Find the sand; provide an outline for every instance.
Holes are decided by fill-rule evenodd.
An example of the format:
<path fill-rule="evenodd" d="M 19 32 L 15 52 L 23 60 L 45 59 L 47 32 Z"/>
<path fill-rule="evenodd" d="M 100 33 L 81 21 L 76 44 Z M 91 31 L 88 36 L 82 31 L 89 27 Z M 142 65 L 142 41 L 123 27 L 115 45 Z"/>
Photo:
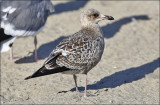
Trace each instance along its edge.
<path fill-rule="evenodd" d="M 33 37 L 17 38 L 14 44 L 14 56 L 23 57 L 19 60 L 9 61 L 9 52 L 3 53 L 1 55 L 1 104 L 159 104 L 159 59 L 160 61 L 159 52 L 159 1 L 86 1 L 67 1 L 51 1 L 54 3 L 56 11 L 53 15 L 49 17 L 45 29 L 37 35 L 38 39 L 38 53 L 39 61 L 34 63 L 32 53 L 34 50 Z M 84 98 L 80 96 L 84 93 L 79 93 L 75 92 L 75 87 L 72 75 L 59 74 L 55 74 L 33 79 L 25 81 L 24 78 L 30 75 L 41 67 L 50 53 L 59 42 L 65 37 L 74 33 L 80 29 L 80 22 L 79 17 L 80 11 L 90 8 L 95 8 L 104 14 L 113 16 L 116 20 L 112 21 L 103 21 L 99 23 L 105 36 L 105 49 L 101 60 L 97 66 L 88 73 L 88 92 L 96 96 Z M 78 85 L 80 90 L 84 91 L 84 75 L 78 75 Z"/>

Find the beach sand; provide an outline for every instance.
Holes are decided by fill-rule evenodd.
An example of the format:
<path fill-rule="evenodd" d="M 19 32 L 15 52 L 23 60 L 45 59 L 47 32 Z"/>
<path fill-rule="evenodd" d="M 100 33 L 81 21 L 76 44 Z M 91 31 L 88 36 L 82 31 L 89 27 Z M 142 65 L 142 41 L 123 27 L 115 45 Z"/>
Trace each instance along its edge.
<path fill-rule="evenodd" d="M 34 50 L 33 37 L 17 38 L 13 46 L 14 48 L 14 55 L 16 56 L 23 57 L 19 60 L 11 61 L 9 59 L 9 52 L 1 53 L 1 104 L 159 104 L 159 50 L 159 1 L 88 1 L 71 1 L 51 1 L 54 3 L 56 12 L 51 16 L 48 19 L 46 26 L 42 32 L 37 35 L 38 41 L 38 53 L 39 61 L 34 63 L 32 53 Z M 60 41 L 69 35 L 71 35 L 80 30 L 80 12 L 89 8 L 93 8 L 98 10 L 104 14 L 113 16 L 116 20 L 112 21 L 103 21 L 99 23 L 103 31 L 105 39 L 105 49 L 101 60 L 98 65 L 91 70 L 88 74 L 88 92 L 96 96 L 84 98 L 80 96 L 84 93 L 79 93 L 75 92 L 75 86 L 72 75 L 60 74 L 55 74 L 29 80 L 24 80 L 24 78 L 30 75 L 40 68 L 50 53 Z M 85 86 L 84 75 L 78 75 L 78 85 L 80 90 L 83 91 Z"/>

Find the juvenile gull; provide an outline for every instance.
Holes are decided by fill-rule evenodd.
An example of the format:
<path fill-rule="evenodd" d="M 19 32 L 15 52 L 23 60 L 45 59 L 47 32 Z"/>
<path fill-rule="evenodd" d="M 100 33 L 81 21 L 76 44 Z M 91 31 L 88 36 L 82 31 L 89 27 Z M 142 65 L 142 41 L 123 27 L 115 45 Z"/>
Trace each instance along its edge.
<path fill-rule="evenodd" d="M 1 18 L 0 29 L 1 31 L 0 35 L 1 39 L 0 46 L 0 51 L 3 52 L 8 51 L 11 47 L 11 54 L 10 59 L 13 59 L 12 45 L 16 37 L 34 35 L 35 54 L 34 60 L 36 61 L 38 60 L 37 55 L 37 41 L 36 34 L 38 34 L 44 27 L 46 23 L 48 15 L 54 12 L 54 7 L 50 0 L 27 0 L 23 1 L 19 0 L 12 0 L 14 1 L 8 0 L 3 0 L 0 2 L 1 8 L 0 12 L 1 14 Z M 7 36 L 8 35 L 10 36 Z"/>
<path fill-rule="evenodd" d="M 86 74 L 85 83 L 85 87 L 84 96 L 87 97 L 87 73 L 94 67 L 95 67 L 100 60 L 103 53 L 104 47 L 104 38 L 101 30 L 99 24 L 98 26 L 98 22 L 105 19 L 107 20 L 111 20 L 115 19 L 113 17 L 101 14 L 100 12 L 94 9 L 89 9 L 87 10 L 82 12 L 81 15 L 81 26 L 82 24 L 81 30 L 74 34 L 61 41 L 51 53 L 48 58 L 45 62 L 43 66 L 37 71 L 32 75 L 24 79 L 29 79 L 37 77 L 61 72 L 67 74 L 72 74 L 75 82 L 76 90 L 77 91 L 79 91 L 77 85 L 77 84 L 76 74 Z"/>

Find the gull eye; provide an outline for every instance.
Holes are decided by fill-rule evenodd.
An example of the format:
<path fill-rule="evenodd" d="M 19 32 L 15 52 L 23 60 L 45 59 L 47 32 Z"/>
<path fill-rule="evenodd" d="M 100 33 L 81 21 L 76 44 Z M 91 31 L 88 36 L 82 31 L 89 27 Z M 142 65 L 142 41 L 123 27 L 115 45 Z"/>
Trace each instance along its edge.
<path fill-rule="evenodd" d="M 96 19 L 99 15 L 96 13 L 92 15 L 95 17 Z"/>

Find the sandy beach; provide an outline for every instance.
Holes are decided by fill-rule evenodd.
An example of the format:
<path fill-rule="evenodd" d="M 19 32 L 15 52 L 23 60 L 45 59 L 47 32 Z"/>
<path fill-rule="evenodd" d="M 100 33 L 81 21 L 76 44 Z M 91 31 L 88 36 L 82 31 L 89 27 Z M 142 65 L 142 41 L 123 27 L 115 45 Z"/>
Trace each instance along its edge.
<path fill-rule="evenodd" d="M 34 50 L 33 37 L 17 38 L 13 46 L 14 48 L 14 55 L 22 58 L 18 60 L 10 61 L 9 59 L 9 51 L 1 54 L 1 95 L 0 93 L 1 100 L 1 104 L 159 104 L 159 70 L 160 66 L 159 47 L 159 1 L 88 1 L 53 1 L 52 1 L 55 7 L 55 13 L 48 18 L 46 26 L 42 32 L 37 35 L 38 41 L 38 55 L 39 61 L 34 63 L 33 59 L 34 55 L 33 54 Z M 61 73 L 41 77 L 25 81 L 24 78 L 30 75 L 40 68 L 51 52 L 59 42 L 67 36 L 75 33 L 81 28 L 80 21 L 80 11 L 91 8 L 92 8 L 99 10 L 103 14 L 114 16 L 115 20 L 113 21 L 103 21 L 99 23 L 104 34 L 105 40 L 105 49 L 101 60 L 96 67 L 93 68 L 88 74 L 88 92 L 96 96 L 84 98 L 80 96 L 84 93 L 76 93 L 74 81 L 72 75 L 60 74 Z M 78 75 L 78 87 L 82 92 L 84 89 L 84 75 Z"/>

